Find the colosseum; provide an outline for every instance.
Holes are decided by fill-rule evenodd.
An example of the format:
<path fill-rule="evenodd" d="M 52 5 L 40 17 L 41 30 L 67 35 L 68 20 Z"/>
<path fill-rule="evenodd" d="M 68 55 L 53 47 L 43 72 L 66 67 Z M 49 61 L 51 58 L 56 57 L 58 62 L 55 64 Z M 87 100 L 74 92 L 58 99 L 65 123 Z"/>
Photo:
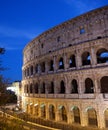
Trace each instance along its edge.
<path fill-rule="evenodd" d="M 82 127 L 95 127 L 100 129 L 103 128 L 108 128 L 108 6 L 104 6 L 104 7 L 96 9 L 86 13 L 67 21 L 60 24 L 46 31 L 34 39 L 28 44 L 26 46 L 23 51 L 23 64 L 22 71 L 23 75 L 22 84 L 22 109 L 27 113 L 36 117 L 55 122 L 59 122 L 65 124 L 74 125 L 78 125 Z"/>

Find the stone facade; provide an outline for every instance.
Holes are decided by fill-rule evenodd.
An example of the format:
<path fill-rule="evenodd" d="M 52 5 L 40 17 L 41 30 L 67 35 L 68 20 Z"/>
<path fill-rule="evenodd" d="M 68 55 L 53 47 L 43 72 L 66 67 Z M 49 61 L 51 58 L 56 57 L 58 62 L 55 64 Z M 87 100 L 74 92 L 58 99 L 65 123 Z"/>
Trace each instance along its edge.
<path fill-rule="evenodd" d="M 23 55 L 23 65 L 22 69 L 23 73 L 22 87 L 23 91 L 22 98 L 22 106 L 23 110 L 32 115 L 46 119 L 51 120 L 57 121 L 70 124 L 78 124 L 82 126 L 94 126 L 99 128 L 103 128 L 108 127 L 108 6 L 103 7 L 84 14 L 63 23 L 43 33 L 34 39 L 24 48 Z"/>

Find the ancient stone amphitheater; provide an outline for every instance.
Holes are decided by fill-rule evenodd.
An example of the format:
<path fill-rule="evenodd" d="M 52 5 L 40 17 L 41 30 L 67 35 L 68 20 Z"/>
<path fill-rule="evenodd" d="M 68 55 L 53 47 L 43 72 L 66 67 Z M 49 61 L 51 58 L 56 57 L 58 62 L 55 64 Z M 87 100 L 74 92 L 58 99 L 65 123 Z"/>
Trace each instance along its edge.
<path fill-rule="evenodd" d="M 40 35 L 34 39 L 24 48 L 23 55 L 23 65 L 22 69 L 23 73 L 22 88 L 23 86 L 22 102 L 22 106 L 23 110 L 29 114 L 48 120 L 51 120 L 55 122 L 59 122 L 73 125 L 77 124 L 81 126 L 93 126 L 99 128 L 108 128 L 108 5 L 103 7 L 89 12 L 67 21 L 48 30 Z"/>

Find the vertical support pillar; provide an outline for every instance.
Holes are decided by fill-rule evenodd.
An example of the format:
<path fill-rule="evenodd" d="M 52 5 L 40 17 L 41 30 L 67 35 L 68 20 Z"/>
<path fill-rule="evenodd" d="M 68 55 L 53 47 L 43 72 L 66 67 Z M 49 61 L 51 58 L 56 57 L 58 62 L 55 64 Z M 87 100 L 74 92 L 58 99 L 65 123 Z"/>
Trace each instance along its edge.
<path fill-rule="evenodd" d="M 54 63 L 54 72 L 58 71 L 57 70 L 57 58 L 58 57 L 54 56 L 54 61 L 53 59 Z"/>
<path fill-rule="evenodd" d="M 47 60 L 45 63 L 45 72 L 48 73 L 49 69 L 48 62 Z"/>
<path fill-rule="evenodd" d="M 88 126 L 88 121 L 87 112 L 83 110 L 81 111 L 80 112 L 80 116 L 81 126 Z"/>
<path fill-rule="evenodd" d="M 100 105 L 98 105 L 97 117 L 98 127 L 101 128 L 105 128 L 105 120 L 103 110 L 101 109 L 102 107 L 100 102 Z"/>
<path fill-rule="evenodd" d="M 64 69 L 67 70 L 68 68 L 67 58 L 67 54 L 65 52 L 64 57 Z"/>
<path fill-rule="evenodd" d="M 80 68 L 82 63 L 81 62 L 81 56 L 79 52 L 79 50 L 77 50 L 76 55 L 76 66 L 78 70 Z"/>
<path fill-rule="evenodd" d="M 49 119 L 49 111 L 48 104 L 46 104 L 46 119 Z"/>
<path fill-rule="evenodd" d="M 91 62 L 92 66 L 95 66 L 97 64 L 97 60 L 95 52 L 93 46 L 91 49 Z"/>

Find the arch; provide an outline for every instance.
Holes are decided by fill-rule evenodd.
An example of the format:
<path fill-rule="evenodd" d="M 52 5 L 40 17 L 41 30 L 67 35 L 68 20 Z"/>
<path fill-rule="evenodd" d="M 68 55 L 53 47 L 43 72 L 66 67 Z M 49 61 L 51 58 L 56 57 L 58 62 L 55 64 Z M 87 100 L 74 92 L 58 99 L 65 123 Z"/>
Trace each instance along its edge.
<path fill-rule="evenodd" d="M 27 93 L 29 93 L 29 87 L 30 86 L 26 85 L 27 89 Z"/>
<path fill-rule="evenodd" d="M 29 76 L 29 68 L 27 68 L 27 76 Z"/>
<path fill-rule="evenodd" d="M 62 56 L 59 60 L 59 69 L 64 69 L 64 62 Z"/>
<path fill-rule="evenodd" d="M 49 89 L 49 93 L 52 93 L 50 94 L 54 93 L 54 82 L 52 81 Z"/>
<path fill-rule="evenodd" d="M 31 66 L 30 69 L 30 74 L 33 75 L 33 66 Z"/>
<path fill-rule="evenodd" d="M 71 55 L 69 61 L 69 66 L 70 68 L 75 67 L 76 67 L 76 64 L 75 55 Z"/>
<path fill-rule="evenodd" d="M 85 93 L 94 93 L 94 88 L 92 79 L 88 78 L 86 78 L 85 83 Z"/>
<path fill-rule="evenodd" d="M 104 113 L 105 123 L 105 127 L 108 128 L 108 108 L 107 108 Z"/>
<path fill-rule="evenodd" d="M 49 119 L 54 120 L 55 120 L 55 109 L 54 105 L 50 104 L 49 107 Z"/>
<path fill-rule="evenodd" d="M 42 62 L 41 65 L 41 71 L 44 72 L 45 72 L 45 62 Z"/>
<path fill-rule="evenodd" d="M 108 93 L 108 76 L 103 76 L 105 77 L 102 77 L 100 81 L 101 85 L 101 93 Z"/>
<path fill-rule="evenodd" d="M 62 121 L 67 122 L 67 114 L 66 110 L 64 106 L 60 106 L 60 116 Z"/>
<path fill-rule="evenodd" d="M 40 106 L 41 112 L 41 116 L 42 118 L 46 118 L 46 107 L 44 103 L 43 102 Z"/>
<path fill-rule="evenodd" d="M 41 93 L 43 93 L 44 95 L 45 91 L 45 83 L 43 82 L 41 89 Z"/>
<path fill-rule="evenodd" d="M 35 73 L 38 73 L 38 64 L 36 64 L 35 69 Z"/>
<path fill-rule="evenodd" d="M 50 71 L 54 71 L 54 64 L 53 60 L 50 60 Z"/>
<path fill-rule="evenodd" d="M 98 50 L 96 54 L 97 58 L 97 63 L 99 64 L 108 62 L 108 50 L 104 49 L 106 48 L 102 48 Z"/>
<path fill-rule="evenodd" d="M 75 79 L 73 79 L 71 83 L 71 93 L 78 93 L 78 87 L 77 80 Z"/>
<path fill-rule="evenodd" d="M 37 93 L 38 93 L 38 83 L 35 83 L 34 88 L 34 92 Z"/>
<path fill-rule="evenodd" d="M 60 93 L 63 94 L 65 93 L 65 84 L 63 80 L 60 82 Z"/>
<path fill-rule="evenodd" d="M 82 66 L 89 65 L 91 64 L 90 59 L 91 59 L 90 54 L 89 52 L 84 52 L 82 55 Z"/>
<path fill-rule="evenodd" d="M 90 109 L 89 107 L 87 111 L 88 115 L 88 125 L 91 126 L 98 126 L 97 120 L 97 116 L 96 112 L 94 108 L 90 107 Z"/>
<path fill-rule="evenodd" d="M 33 93 L 33 86 L 34 85 L 30 84 L 30 93 Z"/>
<path fill-rule="evenodd" d="M 73 109 L 74 122 L 75 123 L 81 124 L 79 123 L 81 123 L 80 118 L 80 111 L 78 107 L 74 106 Z"/>

